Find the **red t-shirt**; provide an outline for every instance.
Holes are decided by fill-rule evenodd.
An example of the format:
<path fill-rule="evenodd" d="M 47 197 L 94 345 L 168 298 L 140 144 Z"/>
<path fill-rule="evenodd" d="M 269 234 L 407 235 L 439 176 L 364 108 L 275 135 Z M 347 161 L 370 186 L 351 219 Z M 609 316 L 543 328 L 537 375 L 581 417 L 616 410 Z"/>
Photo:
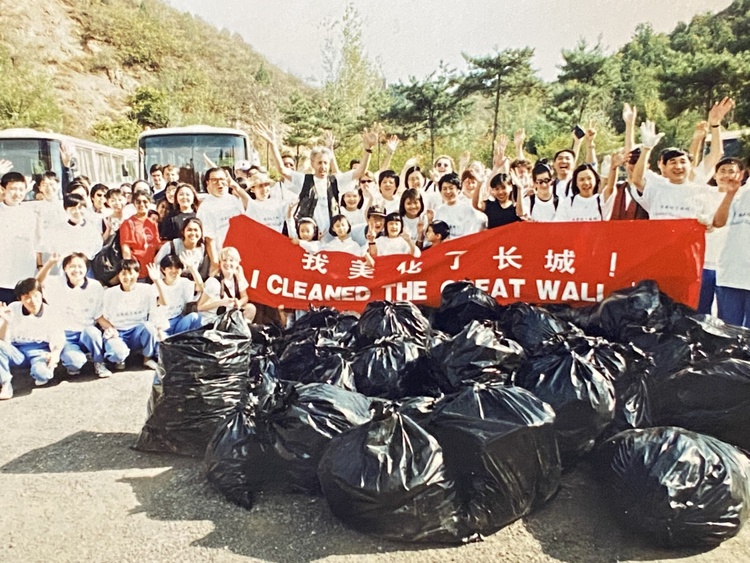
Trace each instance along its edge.
<path fill-rule="evenodd" d="M 120 228 L 120 246 L 129 245 L 133 258 L 140 263 L 140 270 L 139 277 L 142 278 L 148 277 L 147 265 L 152 263 L 159 248 L 160 239 L 158 233 L 158 227 L 156 223 L 147 218 L 143 220 L 137 219 L 134 215 L 123 222 Z"/>

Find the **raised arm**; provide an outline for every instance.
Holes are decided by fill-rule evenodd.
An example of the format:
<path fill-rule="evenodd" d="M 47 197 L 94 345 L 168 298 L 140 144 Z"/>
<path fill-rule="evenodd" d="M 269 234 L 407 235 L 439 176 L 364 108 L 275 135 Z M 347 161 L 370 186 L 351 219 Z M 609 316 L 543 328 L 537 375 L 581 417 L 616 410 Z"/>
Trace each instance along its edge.
<path fill-rule="evenodd" d="M 370 160 L 372 153 L 372 149 L 378 141 L 378 134 L 375 130 L 366 130 L 362 134 L 362 139 L 364 151 L 358 167 L 353 171 L 353 179 L 357 180 L 363 176 L 368 169 Z"/>
<path fill-rule="evenodd" d="M 637 114 L 637 110 L 636 106 L 631 106 L 626 102 L 623 107 L 622 117 L 625 124 L 625 132 L 624 136 L 625 148 L 624 147 L 625 153 L 627 156 L 635 147 L 635 125 Z"/>
<path fill-rule="evenodd" d="M 714 105 L 709 112 L 708 117 L 708 123 L 710 128 L 711 138 L 711 149 L 704 162 L 707 173 L 711 174 L 724 153 L 721 137 L 721 123 L 727 114 L 734 106 L 734 100 L 730 98 L 726 97 Z"/>
<path fill-rule="evenodd" d="M 526 136 L 524 128 L 520 128 L 515 131 L 514 136 L 514 143 L 516 151 L 516 159 L 521 160 L 525 160 L 526 158 L 523 150 L 523 146 L 525 141 Z"/>
<path fill-rule="evenodd" d="M 399 143 L 399 139 L 397 135 L 394 134 L 389 137 L 385 144 L 386 152 L 383 162 L 379 167 L 379 171 L 385 170 L 389 170 L 393 156 L 395 153 Z M 406 185 L 403 182 L 402 185 Z"/>
<path fill-rule="evenodd" d="M 335 154 L 335 137 L 331 130 L 325 130 L 323 138 L 324 144 L 329 150 L 331 155 L 330 166 L 330 171 L 332 174 L 336 174 L 340 172 L 340 170 Z"/>
<path fill-rule="evenodd" d="M 615 186 L 619 167 L 623 165 L 625 161 L 625 152 L 624 151 L 619 151 L 611 155 L 610 168 L 606 184 L 602 191 L 602 196 L 605 203 L 612 196 Z"/>
<path fill-rule="evenodd" d="M 719 228 L 725 226 L 728 220 L 730 207 L 733 200 L 741 185 L 741 175 L 740 175 L 727 181 L 727 189 L 721 203 L 720 204 L 714 215 L 713 222 L 713 226 Z"/>
<path fill-rule="evenodd" d="M 286 180 L 291 179 L 291 174 L 289 170 L 284 167 L 278 145 L 275 128 L 269 127 L 262 123 L 258 123 L 253 129 L 254 133 L 263 139 L 269 144 L 275 165 L 282 176 Z"/>
<path fill-rule="evenodd" d="M 595 139 L 597 132 L 592 122 L 586 132 L 584 137 L 585 147 L 586 145 L 585 163 L 590 164 L 596 168 L 597 163 L 597 159 L 595 147 Z"/>
<path fill-rule="evenodd" d="M 43 285 L 46 278 L 49 273 L 53 267 L 59 263 L 62 258 L 60 254 L 53 253 L 44 264 L 42 268 L 38 271 L 35 277 L 39 283 Z"/>
<path fill-rule="evenodd" d="M 702 159 L 702 150 L 704 141 L 708 131 L 708 121 L 702 121 L 697 123 L 690 143 L 689 152 L 694 167 L 698 166 Z"/>
<path fill-rule="evenodd" d="M 635 186 L 639 193 L 643 192 L 645 185 L 645 172 L 648 166 L 648 162 L 652 151 L 664 135 L 664 133 L 656 133 L 655 125 L 653 121 L 646 121 L 641 124 L 641 138 L 642 144 L 640 157 L 635 165 L 632 176 L 632 184 Z"/>

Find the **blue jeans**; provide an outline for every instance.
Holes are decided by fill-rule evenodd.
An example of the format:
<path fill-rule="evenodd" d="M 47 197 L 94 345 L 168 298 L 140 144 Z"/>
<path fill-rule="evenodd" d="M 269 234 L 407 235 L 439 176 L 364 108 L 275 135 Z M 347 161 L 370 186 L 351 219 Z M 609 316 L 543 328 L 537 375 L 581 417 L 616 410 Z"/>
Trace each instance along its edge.
<path fill-rule="evenodd" d="M 719 318 L 728 324 L 750 328 L 750 290 L 745 290 L 736 288 L 717 286 L 716 290 L 717 294 L 718 314 Z"/>
<path fill-rule="evenodd" d="M 150 322 L 143 322 L 132 328 L 123 330 L 118 330 L 118 336 L 105 341 L 104 344 L 104 355 L 105 359 L 113 363 L 119 363 L 124 362 L 129 355 L 131 351 L 141 352 L 144 357 L 151 358 L 155 357 L 158 349 L 157 334 L 156 328 Z"/>
<path fill-rule="evenodd" d="M 101 331 L 96 326 L 90 326 L 80 332 L 70 331 L 65 331 L 66 337 L 66 343 L 61 354 L 61 362 L 64 367 L 70 370 L 79 371 L 88 361 L 87 354 L 90 354 L 94 363 L 104 362 L 104 355 L 103 340 Z"/>
<path fill-rule="evenodd" d="M 714 296 L 716 292 L 716 270 L 704 269 L 702 271 L 702 278 L 699 301 L 697 312 L 701 314 L 711 314 L 711 309 L 713 304 Z"/>
<path fill-rule="evenodd" d="M 200 313 L 194 312 L 184 316 L 179 315 L 169 320 L 169 328 L 164 331 L 168 334 L 167 335 L 171 336 L 199 328 L 203 325 L 202 318 Z"/>
<path fill-rule="evenodd" d="M 4 384 L 10 382 L 12 377 L 10 370 L 11 364 L 20 367 L 30 367 L 30 374 L 34 379 L 42 382 L 46 382 L 54 377 L 53 371 L 49 367 L 45 357 L 50 351 L 48 343 L 44 342 L 18 343 L 12 345 L 4 341 L 0 346 L 0 383 Z"/>

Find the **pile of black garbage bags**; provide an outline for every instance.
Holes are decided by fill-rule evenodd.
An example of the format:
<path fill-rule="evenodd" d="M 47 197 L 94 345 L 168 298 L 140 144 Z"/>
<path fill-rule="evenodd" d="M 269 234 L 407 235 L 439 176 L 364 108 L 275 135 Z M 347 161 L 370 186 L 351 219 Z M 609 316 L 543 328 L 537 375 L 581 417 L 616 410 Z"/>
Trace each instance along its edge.
<path fill-rule="evenodd" d="M 205 457 L 207 479 L 231 501 L 250 510 L 258 491 L 281 491 L 323 494 L 333 514 L 352 529 L 387 539 L 414 542 L 464 543 L 490 534 L 548 502 L 558 490 L 562 472 L 581 461 L 592 464 L 606 500 L 625 525 L 665 546 L 714 545 L 737 534 L 750 510 L 750 370 L 750 332 L 698 314 L 661 293 L 654 282 L 644 281 L 589 307 L 500 305 L 489 295 L 466 281 L 445 286 L 440 308 L 425 312 L 408 302 L 372 302 L 360 316 L 327 308 L 309 310 L 284 332 L 272 326 L 246 326 L 239 311 L 229 311 L 211 326 L 169 338 L 160 345 L 161 372 L 154 382 L 146 419 L 136 449 Z"/>

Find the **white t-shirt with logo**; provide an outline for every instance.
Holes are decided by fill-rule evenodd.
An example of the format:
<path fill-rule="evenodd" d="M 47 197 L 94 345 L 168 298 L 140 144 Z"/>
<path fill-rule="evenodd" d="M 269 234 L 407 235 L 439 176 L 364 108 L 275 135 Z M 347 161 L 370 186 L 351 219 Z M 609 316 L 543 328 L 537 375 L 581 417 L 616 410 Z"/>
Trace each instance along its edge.
<path fill-rule="evenodd" d="M 229 229 L 229 223 L 230 219 L 244 213 L 244 208 L 242 202 L 236 197 L 230 194 L 226 194 L 221 197 L 217 197 L 210 195 L 201 203 L 196 214 L 203 224 L 203 231 L 204 237 L 212 239 L 215 243 L 217 249 L 222 249 Z"/>
<path fill-rule="evenodd" d="M 718 286 L 729 287 L 746 290 L 750 290 L 750 244 L 750 188 L 743 186 L 735 196 L 730 207 L 727 224 L 722 228 L 728 231 L 726 243 L 720 251 L 716 271 L 716 281 Z"/>
<path fill-rule="evenodd" d="M 245 211 L 245 215 L 254 220 L 278 232 L 282 231 L 286 218 L 286 211 L 290 203 L 282 199 L 268 199 L 262 201 L 250 199 L 247 203 L 247 208 Z"/>
<path fill-rule="evenodd" d="M 158 293 L 154 286 L 138 282 L 131 291 L 123 291 L 120 286 L 112 287 L 105 290 L 103 300 L 103 315 L 117 330 L 126 330 L 148 321 L 154 322 L 157 318 L 157 303 Z"/>
<path fill-rule="evenodd" d="M 48 276 L 44 284 L 44 293 L 45 299 L 59 314 L 62 328 L 67 331 L 80 332 L 86 328 L 94 325 L 96 320 L 103 314 L 103 303 L 104 289 L 98 281 L 88 278 L 81 287 L 69 287 L 66 277 L 64 275 Z"/>
<path fill-rule="evenodd" d="M 649 214 L 650 219 L 696 219 L 707 224 L 712 220 L 715 209 L 711 210 L 707 200 L 705 186 L 688 182 L 681 184 L 673 184 L 665 178 L 647 170 L 644 176 L 645 185 L 642 194 L 638 195 L 637 190 L 633 192 L 633 196 Z"/>
<path fill-rule="evenodd" d="M 450 238 L 456 238 L 467 235 L 477 233 L 486 228 L 486 215 L 478 212 L 466 200 L 458 200 L 455 204 L 451 205 L 444 204 L 436 209 L 434 215 L 434 220 L 441 220 L 448 224 L 450 228 Z"/>
<path fill-rule="evenodd" d="M 604 202 L 601 194 L 595 194 L 590 197 L 586 198 L 579 195 L 560 199 L 557 211 L 554 217 L 554 222 L 584 222 L 608 220 L 610 218 L 613 207 L 614 198 L 611 194 L 608 200 Z"/>

